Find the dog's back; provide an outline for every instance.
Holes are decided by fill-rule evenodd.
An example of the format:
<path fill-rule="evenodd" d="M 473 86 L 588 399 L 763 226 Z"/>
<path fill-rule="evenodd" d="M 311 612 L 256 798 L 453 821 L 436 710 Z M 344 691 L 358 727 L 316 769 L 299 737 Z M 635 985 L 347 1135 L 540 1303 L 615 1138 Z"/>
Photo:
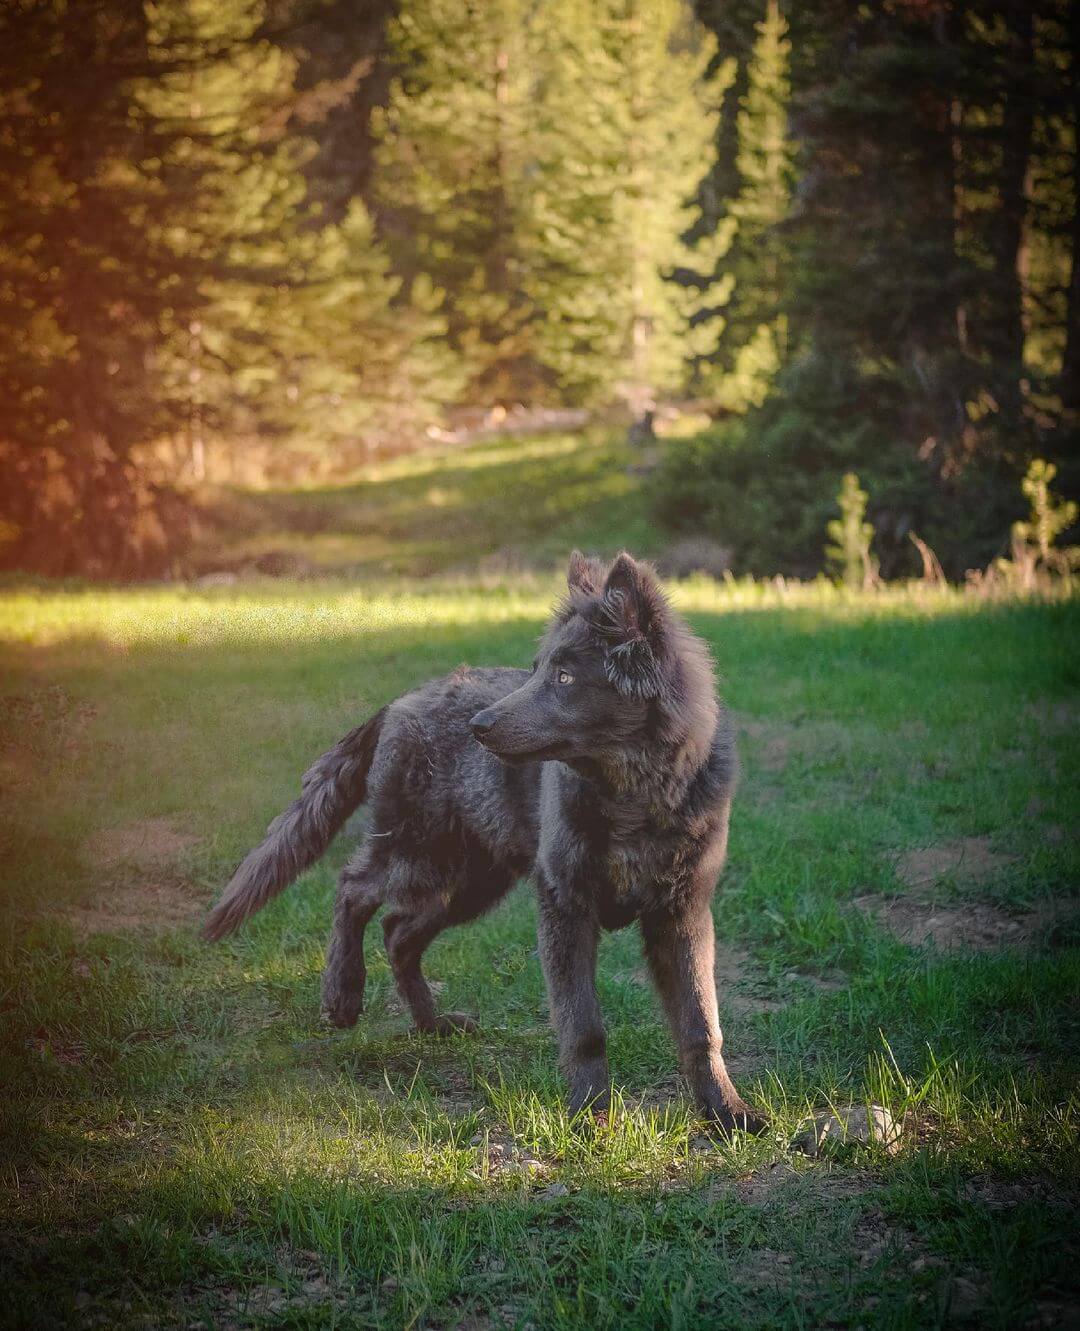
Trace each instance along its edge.
<path fill-rule="evenodd" d="M 514 691 L 530 676 L 528 671 L 504 668 L 471 669 L 463 667 L 446 677 L 432 681 L 394 701 L 387 709 L 381 737 L 368 778 L 368 798 L 371 811 L 370 836 L 383 840 L 387 848 L 414 855 L 420 847 L 446 859 L 450 869 L 458 847 L 467 843 L 520 874 L 529 870 L 537 848 L 540 763 L 509 767 L 473 740 L 468 721 L 478 712 Z"/>

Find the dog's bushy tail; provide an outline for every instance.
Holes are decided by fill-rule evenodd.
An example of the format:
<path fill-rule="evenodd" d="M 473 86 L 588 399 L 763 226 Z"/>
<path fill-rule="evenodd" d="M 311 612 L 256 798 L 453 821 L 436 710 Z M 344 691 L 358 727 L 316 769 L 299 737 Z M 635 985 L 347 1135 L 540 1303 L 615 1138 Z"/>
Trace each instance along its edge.
<path fill-rule="evenodd" d="M 354 729 L 312 765 L 302 779 L 302 795 L 270 823 L 265 839 L 245 857 L 201 929 L 202 937 L 213 942 L 227 936 L 288 886 L 303 871 L 319 859 L 348 818 L 366 798 L 367 779 L 385 716 L 384 708 L 364 724 Z"/>

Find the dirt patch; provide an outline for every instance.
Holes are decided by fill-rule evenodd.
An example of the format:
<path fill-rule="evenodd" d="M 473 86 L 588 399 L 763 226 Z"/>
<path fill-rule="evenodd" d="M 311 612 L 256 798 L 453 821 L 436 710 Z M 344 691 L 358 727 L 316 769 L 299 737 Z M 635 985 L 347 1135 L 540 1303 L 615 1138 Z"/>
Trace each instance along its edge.
<path fill-rule="evenodd" d="M 743 743 L 743 750 L 752 756 L 752 764 L 771 774 L 783 773 L 788 764 L 791 748 L 791 734 L 788 726 L 738 714 L 735 718 L 738 737 Z"/>
<path fill-rule="evenodd" d="M 848 977 L 841 972 L 834 969 L 819 974 L 798 970 L 789 971 L 785 973 L 785 979 L 806 985 L 820 993 L 831 993 L 838 992 L 848 987 Z"/>
<path fill-rule="evenodd" d="M 932 886 L 944 878 L 951 878 L 970 884 L 979 884 L 995 877 L 1015 862 L 1013 857 L 993 849 L 989 837 L 963 837 L 954 840 L 906 852 L 899 857 L 896 866 L 897 876 L 904 885 L 912 889 Z"/>
<path fill-rule="evenodd" d="M 750 1250 L 741 1254 L 734 1270 L 734 1278 L 738 1284 L 753 1290 L 763 1290 L 769 1288 L 785 1288 L 791 1285 L 794 1273 L 792 1256 L 769 1247 Z"/>
<path fill-rule="evenodd" d="M 520 1144 L 506 1128 L 499 1127 L 485 1132 L 477 1132 L 469 1142 L 477 1151 L 476 1164 L 472 1172 L 476 1178 L 517 1177 L 526 1181 L 540 1181 L 549 1173 L 552 1166 Z"/>
<path fill-rule="evenodd" d="M 908 897 L 870 894 L 856 898 L 854 904 L 900 941 L 911 946 L 920 946 L 928 942 L 941 949 L 965 949 L 978 952 L 985 952 L 1028 942 L 1045 928 L 1054 916 L 1053 911 L 1043 910 L 1013 915 L 989 903 L 968 901 L 954 905 L 935 904 Z"/>
<path fill-rule="evenodd" d="M 865 1269 L 888 1257 L 890 1262 L 898 1260 L 909 1266 L 920 1262 L 918 1269 L 924 1269 L 927 1261 L 925 1245 L 911 1232 L 891 1225 L 879 1209 L 872 1207 L 861 1214 L 856 1221 L 850 1239 L 850 1247 L 857 1256 L 858 1264 Z"/>
<path fill-rule="evenodd" d="M 213 1232 L 195 1240 L 248 1271 L 248 1281 L 242 1284 L 214 1281 L 189 1287 L 188 1294 L 214 1309 L 214 1326 L 231 1329 L 263 1324 L 266 1319 L 309 1319 L 317 1314 L 320 1325 L 336 1323 L 347 1310 L 370 1306 L 370 1299 L 325 1271 L 319 1254 L 313 1251 L 282 1248 L 277 1254 L 277 1271 L 273 1274 L 259 1269 L 254 1260 L 255 1254 L 242 1243 L 218 1232 Z M 189 1323 L 195 1326 L 207 1326 L 206 1321 Z"/>
<path fill-rule="evenodd" d="M 209 901 L 208 893 L 178 877 L 160 877 L 136 882 L 103 884 L 97 898 L 66 909 L 64 916 L 81 935 L 137 929 L 160 931 L 191 925 L 205 910 Z"/>
<path fill-rule="evenodd" d="M 786 1161 L 777 1161 L 762 1169 L 739 1180 L 736 1185 L 736 1192 L 740 1200 L 750 1205 L 757 1206 L 766 1205 L 779 1193 L 790 1187 L 798 1176 L 794 1168 Z"/>
<path fill-rule="evenodd" d="M 717 942 L 714 972 L 721 1004 L 742 1013 L 749 1014 L 760 1014 L 779 1010 L 784 1005 L 778 1001 L 761 997 L 747 991 L 748 978 L 752 982 L 752 964 L 747 953 L 732 946 Z"/>
<path fill-rule="evenodd" d="M 96 869 L 105 870 L 123 867 L 146 872 L 172 868 L 198 843 L 198 838 L 169 817 L 155 817 L 100 831 L 87 840 L 83 847 L 83 857 Z"/>
<path fill-rule="evenodd" d="M 977 1203 L 991 1210 L 1008 1210 L 1027 1203 L 1037 1202 L 1045 1206 L 1053 1206 L 1074 1211 L 1080 1199 L 1080 1194 L 1074 1189 L 1067 1189 L 1051 1179 L 1034 1177 L 1016 1181 L 999 1180 L 987 1175 L 975 1175 L 961 1185 L 960 1194 L 964 1200 Z"/>
<path fill-rule="evenodd" d="M 155 817 L 100 831 L 87 840 L 82 847 L 82 858 L 100 877 L 92 898 L 64 910 L 65 917 L 81 935 L 135 929 L 165 930 L 190 924 L 206 909 L 209 894 L 183 877 L 175 867 L 197 843 L 197 838 L 171 818 Z"/>
<path fill-rule="evenodd" d="M 827 1201 L 860 1197 L 873 1186 L 874 1179 L 867 1171 L 848 1168 L 817 1168 L 797 1170 L 788 1160 L 779 1160 L 739 1180 L 735 1186 L 739 1200 L 753 1206 L 765 1206 L 796 1189 L 800 1195 Z"/>
<path fill-rule="evenodd" d="M 86 1056 L 85 1046 L 63 1036 L 52 1034 L 43 1027 L 38 1027 L 28 1040 L 28 1046 L 43 1062 L 54 1062 L 66 1066 L 78 1066 L 85 1062 Z"/>
<path fill-rule="evenodd" d="M 941 1268 L 941 1275 L 933 1278 L 933 1283 L 944 1282 L 942 1293 L 953 1317 L 966 1318 L 976 1315 L 984 1305 L 988 1291 L 988 1283 L 979 1271 L 965 1267 L 963 1275 L 946 1273 L 944 1260 L 929 1254 L 924 1243 L 911 1231 L 891 1225 L 879 1209 L 872 1207 L 857 1216 L 843 1243 L 844 1254 L 848 1254 L 862 1273 L 882 1267 L 890 1286 L 895 1282 L 907 1282 L 921 1273 Z M 786 1289 L 796 1285 L 805 1291 L 819 1282 L 831 1283 L 843 1258 L 838 1254 L 828 1254 L 820 1267 L 807 1263 L 805 1254 L 800 1258 L 769 1246 L 740 1252 L 734 1274 L 735 1281 L 750 1290 Z M 880 1304 L 881 1296 L 874 1294 L 866 1298 L 864 1306 L 869 1313 Z M 851 1189 L 832 1196 L 851 1196 Z M 920 1295 L 920 1303 L 927 1300 L 929 1292 Z"/>

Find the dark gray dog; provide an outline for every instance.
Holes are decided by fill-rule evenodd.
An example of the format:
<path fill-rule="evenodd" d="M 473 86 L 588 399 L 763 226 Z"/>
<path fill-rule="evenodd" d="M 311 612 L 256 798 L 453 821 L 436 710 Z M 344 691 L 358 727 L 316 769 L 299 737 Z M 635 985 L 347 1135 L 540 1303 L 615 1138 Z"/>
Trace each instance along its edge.
<path fill-rule="evenodd" d="M 741 1100 L 724 1067 L 713 970 L 715 933 L 709 905 L 725 855 L 736 764 L 731 725 L 718 700 L 708 650 L 669 606 L 650 570 L 622 553 L 609 569 L 575 552 L 569 561 L 569 592 L 543 638 L 532 670 L 462 668 L 394 701 L 322 756 L 304 776 L 302 795 L 270 825 L 265 841 L 245 858 L 202 931 L 211 940 L 229 934 L 321 855 L 350 814 L 366 800 L 371 808 L 371 830 L 341 873 L 323 991 L 323 1012 L 337 1026 L 352 1026 L 363 1008 L 365 927 L 381 904 L 388 907 L 382 926 L 396 985 L 420 1031 L 446 1033 L 473 1027 L 463 1014 L 438 1015 L 420 967 L 422 953 L 440 932 L 491 909 L 521 876 L 533 870 L 538 895 L 540 952 L 572 1110 L 604 1108 L 610 1090 L 605 1037 L 595 983 L 599 931 L 639 921 L 648 962 L 679 1048 L 681 1065 L 706 1115 L 723 1128 L 759 1128 L 763 1121 Z"/>

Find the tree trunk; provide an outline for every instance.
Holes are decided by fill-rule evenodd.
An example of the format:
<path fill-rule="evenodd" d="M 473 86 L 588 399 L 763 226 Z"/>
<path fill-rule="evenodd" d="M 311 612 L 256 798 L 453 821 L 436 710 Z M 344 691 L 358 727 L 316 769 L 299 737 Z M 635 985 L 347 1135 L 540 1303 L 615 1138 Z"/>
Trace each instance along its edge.
<path fill-rule="evenodd" d="M 1032 10 L 1026 0 L 1017 0 L 1008 16 L 1010 34 L 1005 75 L 1001 170 L 999 179 L 1000 205 L 995 261 L 998 296 L 996 315 L 999 327 L 991 331 L 990 340 L 996 352 L 999 406 L 1007 429 L 1020 426 L 1023 406 L 1024 348 L 1024 294 L 1023 279 L 1027 214 L 1026 186 L 1034 124 L 1034 30 Z"/>

